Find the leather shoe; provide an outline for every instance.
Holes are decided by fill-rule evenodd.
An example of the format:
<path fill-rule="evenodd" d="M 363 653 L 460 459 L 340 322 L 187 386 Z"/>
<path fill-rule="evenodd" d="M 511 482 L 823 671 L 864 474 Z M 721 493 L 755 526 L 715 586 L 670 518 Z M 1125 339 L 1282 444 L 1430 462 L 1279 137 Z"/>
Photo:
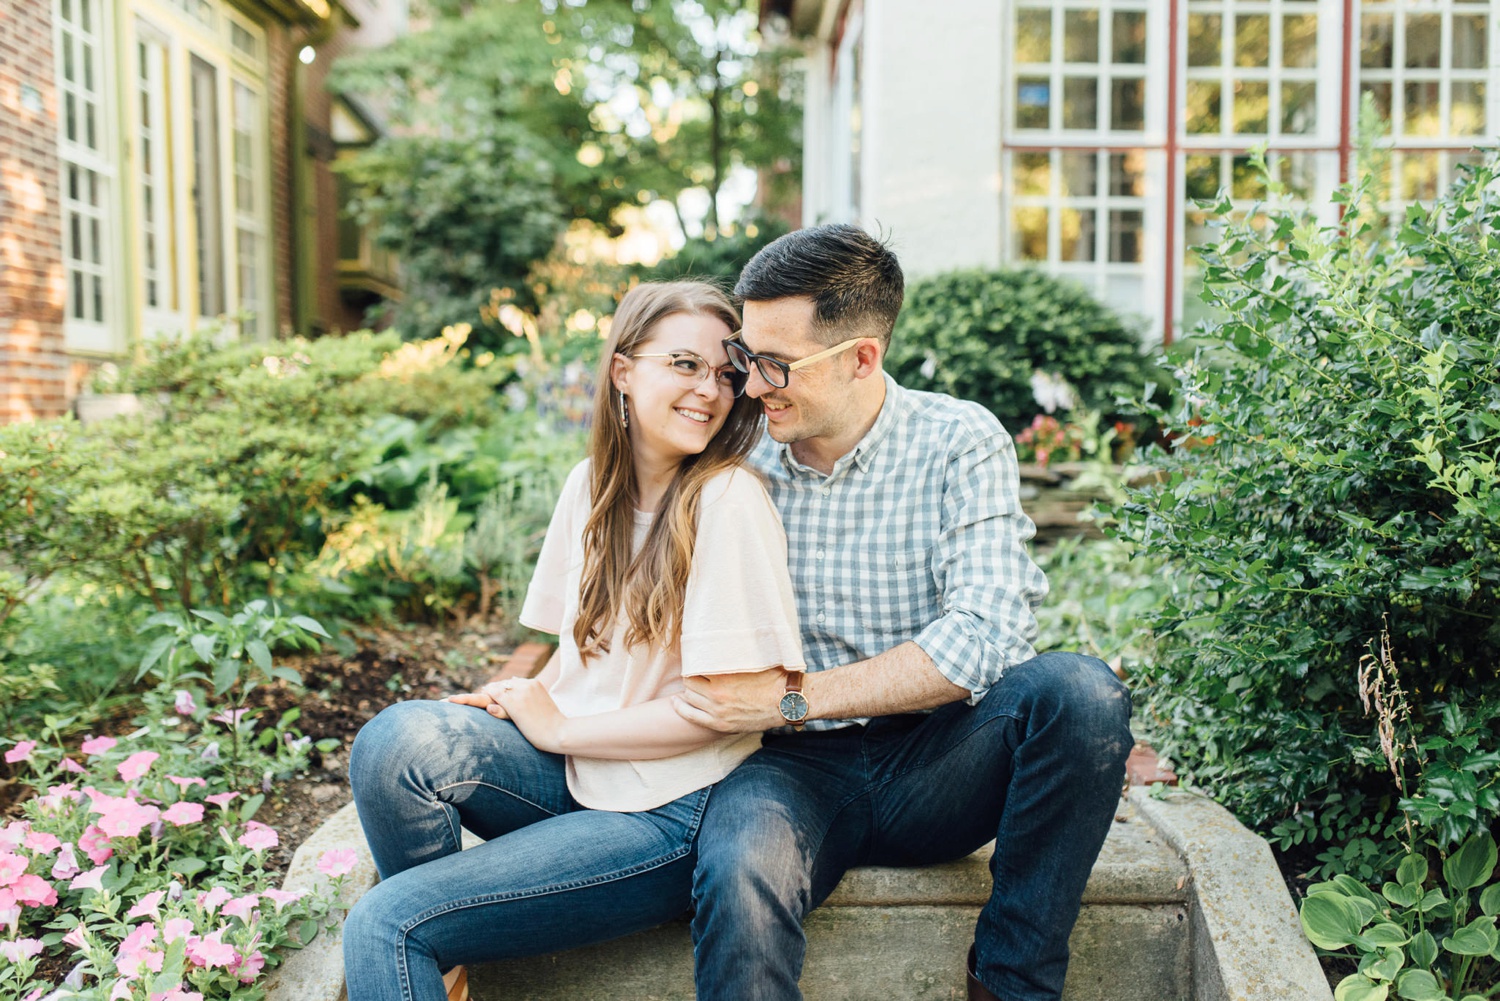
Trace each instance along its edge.
<path fill-rule="evenodd" d="M 999 998 L 980 982 L 975 975 L 976 963 L 975 951 L 972 945 L 968 955 L 967 968 L 967 993 L 968 1001 L 999 1001 Z"/>
<path fill-rule="evenodd" d="M 446 988 L 448 1001 L 468 1001 L 470 995 L 467 983 L 467 974 L 465 966 L 456 966 L 443 976 L 444 987 Z"/>

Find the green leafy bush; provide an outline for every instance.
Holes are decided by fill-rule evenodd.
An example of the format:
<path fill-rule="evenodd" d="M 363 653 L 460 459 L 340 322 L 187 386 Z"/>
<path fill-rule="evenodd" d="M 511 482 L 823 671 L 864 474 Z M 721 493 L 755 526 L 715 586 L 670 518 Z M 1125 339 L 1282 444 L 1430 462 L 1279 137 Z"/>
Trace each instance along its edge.
<path fill-rule="evenodd" d="M 915 281 L 908 287 L 905 304 L 894 334 L 886 368 L 899 382 L 910 388 L 943 392 L 987 406 L 1013 434 L 1028 424 L 1039 408 L 1031 381 L 1038 370 L 1072 385 L 1080 406 L 1106 414 L 1120 414 L 1117 398 L 1137 398 L 1155 378 L 1153 362 L 1142 351 L 1139 334 L 1076 284 L 1028 269 L 987 271 L 962 270 Z"/>
<path fill-rule="evenodd" d="M 1164 477 L 1117 512 L 1123 537 L 1170 564 L 1178 584 L 1154 621 L 1160 642 L 1140 707 L 1159 747 L 1190 777 L 1284 846 L 1302 842 L 1334 846 L 1322 858 L 1324 871 L 1347 869 L 1371 879 L 1394 853 L 1398 810 L 1406 808 L 1438 851 L 1491 829 L 1500 813 L 1500 676 L 1495 669 L 1500 640 L 1500 371 L 1500 199 L 1493 156 L 1429 208 L 1413 207 L 1395 231 L 1371 195 L 1369 175 L 1335 195 L 1344 217 L 1333 227 L 1274 202 L 1260 209 L 1262 224 L 1230 223 L 1217 246 L 1202 249 L 1206 297 L 1222 319 L 1206 333 L 1220 344 L 1214 365 L 1188 363 L 1179 370 L 1184 406 L 1155 414 L 1169 430 L 1196 436 L 1198 447 L 1155 456 Z M 1383 687 L 1391 723 L 1370 728 L 1365 709 Z M 1226 218 L 1233 209 L 1226 196 L 1216 208 Z"/>
<path fill-rule="evenodd" d="M 787 224 L 773 216 L 752 218 L 741 225 L 726 227 L 723 231 L 689 239 L 675 253 L 640 273 L 641 281 L 668 281 L 691 279 L 711 281 L 727 291 L 733 288 L 745 264 L 766 245 L 789 231 Z"/>

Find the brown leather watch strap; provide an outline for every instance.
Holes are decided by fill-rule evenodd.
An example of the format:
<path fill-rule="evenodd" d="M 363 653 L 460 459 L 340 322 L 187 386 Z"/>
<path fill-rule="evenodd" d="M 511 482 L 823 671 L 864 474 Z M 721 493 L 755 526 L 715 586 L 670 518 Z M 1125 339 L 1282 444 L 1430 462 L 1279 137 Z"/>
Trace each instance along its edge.
<path fill-rule="evenodd" d="M 803 677 L 803 672 L 786 671 L 785 692 L 801 692 Z"/>

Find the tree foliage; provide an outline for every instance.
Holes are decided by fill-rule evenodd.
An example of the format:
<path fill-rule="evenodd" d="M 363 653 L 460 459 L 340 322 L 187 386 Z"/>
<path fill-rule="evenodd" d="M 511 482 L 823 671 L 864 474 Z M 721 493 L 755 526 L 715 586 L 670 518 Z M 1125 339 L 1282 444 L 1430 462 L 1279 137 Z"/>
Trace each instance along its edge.
<path fill-rule="evenodd" d="M 720 189 L 734 167 L 767 165 L 794 175 L 798 136 L 794 94 L 756 59 L 753 14 L 743 0 L 591 0 L 583 2 L 428 0 L 419 13 L 427 26 L 384 48 L 345 59 L 335 68 L 334 87 L 364 96 L 388 117 L 391 132 L 344 164 L 356 192 L 351 209 L 402 262 L 407 291 L 395 321 L 406 336 L 433 336 L 444 324 L 467 321 L 476 327 L 476 343 L 505 343 L 497 327 L 479 322 L 496 289 L 508 289 L 522 308 L 536 309 L 531 270 L 554 248 L 567 227 L 581 220 L 617 235 L 621 208 L 666 199 L 688 235 L 684 193 L 696 189 L 707 203 L 704 231 L 715 232 Z"/>

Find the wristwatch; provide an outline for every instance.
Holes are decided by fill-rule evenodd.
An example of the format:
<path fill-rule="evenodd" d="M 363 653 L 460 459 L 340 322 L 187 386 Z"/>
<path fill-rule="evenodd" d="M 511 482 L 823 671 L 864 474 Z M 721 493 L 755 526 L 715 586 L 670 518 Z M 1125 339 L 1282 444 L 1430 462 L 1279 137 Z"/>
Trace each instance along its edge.
<path fill-rule="evenodd" d="M 795 727 L 801 727 L 807 719 L 810 711 L 809 703 L 801 691 L 803 676 L 802 672 L 787 671 L 785 691 L 779 702 L 779 710 L 785 722 Z"/>

